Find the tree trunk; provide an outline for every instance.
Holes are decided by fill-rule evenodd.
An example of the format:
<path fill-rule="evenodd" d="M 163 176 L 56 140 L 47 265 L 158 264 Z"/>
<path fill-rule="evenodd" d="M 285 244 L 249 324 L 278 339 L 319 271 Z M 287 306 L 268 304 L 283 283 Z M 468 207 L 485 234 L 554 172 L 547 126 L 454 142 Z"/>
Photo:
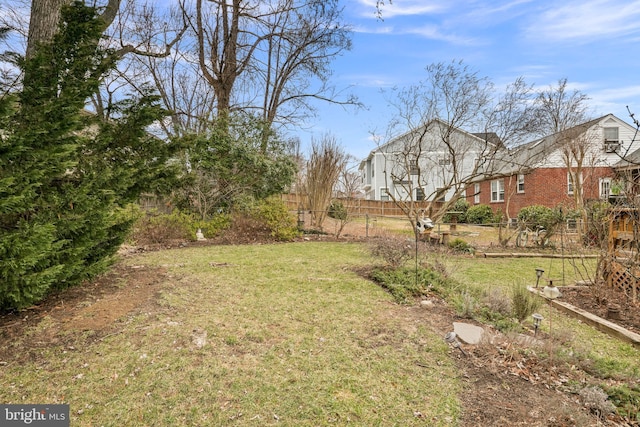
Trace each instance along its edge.
<path fill-rule="evenodd" d="M 69 0 L 33 0 L 32 3 L 26 53 L 27 60 L 33 56 L 36 46 L 40 43 L 45 43 L 52 40 L 58 29 L 58 25 L 60 17 L 60 12 L 63 5 L 69 3 Z"/>

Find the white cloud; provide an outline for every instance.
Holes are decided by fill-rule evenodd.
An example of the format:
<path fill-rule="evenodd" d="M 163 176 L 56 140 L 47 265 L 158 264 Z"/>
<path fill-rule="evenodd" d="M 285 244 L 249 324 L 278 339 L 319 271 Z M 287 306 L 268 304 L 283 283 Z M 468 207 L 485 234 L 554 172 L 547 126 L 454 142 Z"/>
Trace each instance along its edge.
<path fill-rule="evenodd" d="M 420 27 L 408 28 L 399 32 L 402 34 L 413 34 L 421 36 L 428 39 L 442 41 L 453 44 L 460 45 L 474 45 L 481 44 L 478 38 L 460 36 L 453 34 L 448 34 L 443 31 L 441 27 L 434 25 L 425 25 Z"/>
<path fill-rule="evenodd" d="M 594 96 L 601 100 L 612 101 L 629 100 L 633 98 L 638 99 L 640 98 L 640 85 L 633 85 L 629 86 L 626 86 L 614 88 L 610 88 L 601 90 L 594 94 Z"/>
<path fill-rule="evenodd" d="M 444 1 L 439 2 L 437 1 L 412 0 L 392 0 L 391 4 L 389 0 L 385 0 L 381 8 L 383 19 L 389 19 L 398 16 L 406 16 L 423 15 L 436 13 L 440 13 L 448 9 L 448 2 Z M 360 11 L 360 15 L 364 17 L 375 18 L 377 0 L 357 0 L 358 3 L 363 6 Z"/>
<path fill-rule="evenodd" d="M 355 25 L 351 30 L 357 33 L 376 34 L 392 34 L 394 30 L 394 26 L 384 25 L 379 25 L 381 26 L 376 25 L 371 27 L 359 25 Z"/>
<path fill-rule="evenodd" d="M 371 87 L 376 88 L 393 87 L 397 85 L 398 83 L 397 79 L 392 77 L 382 75 L 368 74 L 346 74 L 340 77 L 342 81 L 358 82 L 354 84 L 359 87 Z"/>
<path fill-rule="evenodd" d="M 533 18 L 527 30 L 530 37 L 560 41 L 565 40 L 574 42 L 579 41 L 588 41 L 604 37 L 615 37 L 624 36 L 640 32 L 640 0 L 635 0 L 623 5 L 619 1 L 611 0 L 585 0 L 566 3 L 559 7 L 555 6 L 555 2 L 551 3 L 548 9 L 540 15 Z"/>

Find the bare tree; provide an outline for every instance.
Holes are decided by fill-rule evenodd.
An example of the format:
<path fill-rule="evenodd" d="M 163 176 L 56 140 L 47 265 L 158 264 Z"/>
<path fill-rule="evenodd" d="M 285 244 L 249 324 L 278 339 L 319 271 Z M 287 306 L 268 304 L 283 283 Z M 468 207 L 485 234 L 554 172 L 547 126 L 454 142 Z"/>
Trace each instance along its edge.
<path fill-rule="evenodd" d="M 514 144 L 532 131 L 533 117 L 530 110 L 531 90 L 521 78 L 506 88 L 504 94 L 496 99 L 496 89 L 488 78 L 482 77 L 461 62 L 453 62 L 449 64 L 438 63 L 427 67 L 427 80 L 398 92 L 393 101 L 398 113 L 388 129 L 388 142 L 378 149 L 386 155 L 385 177 L 388 188 L 395 188 L 388 195 L 402 210 L 410 221 L 416 222 L 423 212 L 433 220 L 438 220 L 465 194 L 465 190 L 474 180 L 497 173 L 500 165 L 509 160 L 506 145 Z M 398 129 L 410 129 L 399 137 L 391 137 Z"/>
<path fill-rule="evenodd" d="M 31 3 L 31 9 L 26 52 L 25 57 L 30 58 L 39 44 L 51 41 L 57 32 L 60 18 L 60 13 L 63 6 L 71 3 L 71 0 L 33 0 Z M 102 8 L 102 12 L 100 16 L 104 30 L 108 28 L 114 20 L 119 9 L 121 0 L 109 0 Z"/>
<path fill-rule="evenodd" d="M 184 34 L 188 20 L 183 8 L 179 6 L 172 7 L 168 10 L 159 10 L 152 5 L 130 12 L 136 20 L 124 20 L 135 24 L 130 29 L 119 28 L 117 33 L 124 35 L 136 31 L 145 43 L 139 47 L 147 51 L 155 51 L 159 54 L 162 48 L 168 55 L 131 55 L 125 58 L 128 67 L 121 67 L 121 71 L 117 77 L 119 81 L 124 81 L 137 92 L 143 92 L 149 80 L 161 98 L 165 107 L 169 112 L 169 119 L 159 124 L 163 134 L 167 137 L 183 136 L 191 134 L 206 135 L 210 130 L 215 119 L 215 94 L 212 88 L 200 75 L 198 64 L 195 60 L 197 53 L 193 40 Z M 171 45 L 163 44 L 165 38 L 174 36 L 180 34 L 181 38 L 174 38 Z"/>
<path fill-rule="evenodd" d="M 597 155 L 590 148 L 598 144 L 593 144 L 593 139 L 597 137 L 588 131 L 595 123 L 589 121 L 587 104 L 589 97 L 578 90 L 569 91 L 567 78 L 559 79 L 557 86 L 551 86 L 539 92 L 536 100 L 537 114 L 540 132 L 547 135 L 553 135 L 557 144 L 561 145 L 563 161 L 567 169 L 573 189 L 573 196 L 576 209 L 580 210 L 584 216 L 584 186 L 585 178 L 584 173 L 591 171 L 598 161 Z"/>
<path fill-rule="evenodd" d="M 198 66 L 203 77 L 214 90 L 216 102 L 216 115 L 223 116 L 237 110 L 257 111 L 268 127 L 277 122 L 291 122 L 300 108 L 309 109 L 310 105 L 303 100 L 313 98 L 333 102 L 353 103 L 352 98 L 339 102 L 339 94 L 327 84 L 330 73 L 330 61 L 350 47 L 349 29 L 341 20 L 342 11 L 338 1 L 300 0 L 274 0 L 266 2 L 243 0 L 217 0 L 209 1 L 197 0 L 195 11 L 186 11 L 192 18 L 192 26 L 196 39 Z M 309 83 L 315 78 L 321 85 L 315 88 Z"/>
<path fill-rule="evenodd" d="M 308 199 L 308 205 L 311 212 L 311 218 L 312 226 L 322 229 L 322 225 L 327 214 L 327 210 L 331 201 L 334 189 L 338 181 L 341 172 L 347 159 L 347 156 L 334 137 L 327 134 L 322 137 L 320 141 L 312 140 L 310 157 L 307 163 L 305 188 Z"/>
<path fill-rule="evenodd" d="M 266 34 L 278 34 L 278 37 L 269 36 L 265 41 L 264 48 L 258 58 L 254 78 L 262 95 L 261 111 L 264 122 L 270 124 L 277 120 L 282 123 L 296 123 L 299 113 L 303 111 L 303 116 L 314 109 L 306 100 L 317 99 L 344 105 L 357 104 L 357 100 L 352 95 L 343 100 L 333 87 L 328 84 L 331 73 L 330 62 L 342 52 L 351 49 L 350 30 L 341 20 L 342 10 L 335 1 L 309 2 L 305 5 L 296 5 L 297 0 L 283 0 L 279 8 L 296 12 L 271 15 L 265 18 Z M 311 78 L 317 79 L 320 84 L 316 87 L 312 87 Z"/>
<path fill-rule="evenodd" d="M 168 56 L 176 43 L 181 39 L 187 29 L 185 20 L 179 29 L 169 29 L 162 20 L 150 20 L 156 16 L 155 9 L 152 2 L 144 2 L 139 4 L 134 0 L 104 0 L 93 3 L 99 13 L 99 25 L 112 52 L 104 61 L 120 60 L 129 53 L 141 56 L 162 57 Z M 51 41 L 58 30 L 61 8 L 72 3 L 71 0 L 33 0 L 31 4 L 28 31 L 19 31 L 27 36 L 26 43 L 25 58 L 31 58 L 38 47 Z M 23 78 L 25 82 L 29 82 L 31 78 L 27 73 Z M 109 97 L 103 97 L 102 102 Z"/>
<path fill-rule="evenodd" d="M 360 176 L 357 172 L 357 166 L 356 160 L 353 156 L 347 155 L 342 165 L 336 185 L 334 189 L 334 194 L 335 198 L 330 209 L 334 217 L 338 222 L 338 227 L 336 233 L 336 237 L 340 236 L 344 228 L 352 219 L 353 203 L 361 185 Z"/>

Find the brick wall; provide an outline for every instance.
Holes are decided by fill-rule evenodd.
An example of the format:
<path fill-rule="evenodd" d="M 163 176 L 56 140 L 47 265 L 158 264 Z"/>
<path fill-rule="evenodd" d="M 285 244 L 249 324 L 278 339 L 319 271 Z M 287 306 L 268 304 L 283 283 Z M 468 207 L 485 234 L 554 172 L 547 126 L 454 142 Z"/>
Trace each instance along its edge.
<path fill-rule="evenodd" d="M 521 208 L 533 205 L 541 205 L 553 208 L 560 205 L 570 208 L 576 207 L 572 195 L 568 195 L 567 178 L 567 168 L 539 168 L 524 176 L 524 192 L 517 193 L 517 175 L 504 178 L 505 200 L 501 202 L 491 202 L 491 180 L 480 182 L 480 198 L 479 203 L 489 205 L 493 208 L 494 212 L 499 210 L 511 218 L 515 218 Z M 599 199 L 599 179 L 605 177 L 613 177 L 613 170 L 607 166 L 599 168 L 585 168 L 582 173 L 584 186 L 584 200 Z M 467 189 L 467 200 L 473 207 L 474 203 L 474 185 Z"/>

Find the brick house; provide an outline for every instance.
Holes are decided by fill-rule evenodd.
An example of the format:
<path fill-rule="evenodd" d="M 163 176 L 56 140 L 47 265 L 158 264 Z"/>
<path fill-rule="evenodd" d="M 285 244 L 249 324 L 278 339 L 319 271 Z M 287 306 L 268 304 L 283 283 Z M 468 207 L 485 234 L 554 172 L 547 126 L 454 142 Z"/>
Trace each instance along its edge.
<path fill-rule="evenodd" d="M 466 190 L 466 198 L 470 205 L 487 204 L 496 212 L 500 211 L 508 218 L 515 218 L 522 207 L 533 205 L 542 205 L 553 208 L 560 205 L 570 209 L 576 207 L 576 196 L 581 196 L 585 202 L 596 199 L 608 199 L 615 184 L 616 167 L 620 167 L 620 161 L 640 149 L 640 141 L 633 140 L 637 129 L 611 114 L 609 114 L 559 133 L 535 140 L 512 149 L 509 161 L 505 161 L 495 172 L 476 179 Z"/>

